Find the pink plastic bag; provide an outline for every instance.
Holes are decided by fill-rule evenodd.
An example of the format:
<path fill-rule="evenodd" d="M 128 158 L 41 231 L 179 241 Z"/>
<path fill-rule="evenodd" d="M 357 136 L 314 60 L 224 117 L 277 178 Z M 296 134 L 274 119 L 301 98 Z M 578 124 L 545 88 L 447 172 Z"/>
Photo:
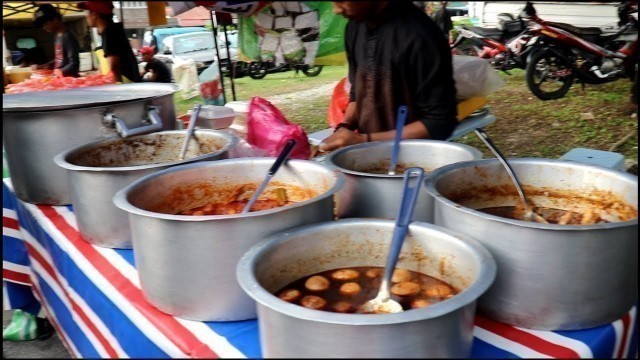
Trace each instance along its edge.
<path fill-rule="evenodd" d="M 247 140 L 249 144 L 256 146 L 267 151 L 270 156 L 277 156 L 285 144 L 290 139 L 295 139 L 297 143 L 289 158 L 308 159 L 310 154 L 310 146 L 307 135 L 300 125 L 289 122 L 284 116 L 281 111 L 265 99 L 258 97 L 253 97 L 249 107 L 249 114 L 247 122 Z"/>

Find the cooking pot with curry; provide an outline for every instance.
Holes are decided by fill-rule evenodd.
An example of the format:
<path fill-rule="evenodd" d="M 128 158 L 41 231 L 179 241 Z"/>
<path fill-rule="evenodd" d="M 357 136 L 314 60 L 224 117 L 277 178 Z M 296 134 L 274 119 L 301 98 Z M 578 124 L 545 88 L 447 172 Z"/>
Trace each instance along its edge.
<path fill-rule="evenodd" d="M 337 214 L 339 218 L 373 218 L 394 219 L 399 208 L 403 189 L 403 170 L 410 167 L 421 167 L 428 173 L 442 166 L 453 163 L 478 159 L 482 158 L 482 154 L 479 150 L 464 144 L 433 140 L 401 140 L 399 149 L 398 164 L 396 175 L 387 175 L 394 141 L 373 142 L 349 146 L 335 151 L 327 155 L 325 162 L 339 168 L 346 176 L 346 185 L 337 195 Z M 412 219 L 418 221 L 433 222 L 433 199 L 427 196 L 420 196 L 417 201 Z"/>
<path fill-rule="evenodd" d="M 288 160 L 275 175 L 250 212 L 241 214 L 242 209 L 271 167 L 276 158 L 239 158 L 176 167 L 142 178 L 119 192 L 114 198 L 115 205 L 128 212 L 132 233 L 134 253 L 142 291 L 148 301 L 162 311 L 181 318 L 203 321 L 234 321 L 254 318 L 256 314 L 255 302 L 242 291 L 235 279 L 234 272 L 237 261 L 249 248 L 271 234 L 298 226 L 333 220 L 334 195 L 344 184 L 344 175 L 332 168 L 311 161 Z"/>
<path fill-rule="evenodd" d="M 404 311 L 399 313 L 360 313 L 357 309 L 360 304 L 376 296 L 394 228 L 394 221 L 382 219 L 343 219 L 300 227 L 273 235 L 250 249 L 238 262 L 236 275 L 241 288 L 257 302 L 261 346 L 263 357 L 271 358 L 466 358 L 470 356 L 476 299 L 489 288 L 495 277 L 496 265 L 488 251 L 470 237 L 430 224 L 415 221 L 411 223 L 392 280 L 391 295 L 403 305 Z"/>
<path fill-rule="evenodd" d="M 446 166 L 434 171 L 426 182 L 427 193 L 434 198 L 435 224 L 472 236 L 482 243 L 494 256 L 498 264 L 498 275 L 494 284 L 479 301 L 479 308 L 491 318 L 504 323 L 522 327 L 543 330 L 573 330 L 589 328 L 613 322 L 623 316 L 637 302 L 638 238 L 638 187 L 637 176 L 607 168 L 571 161 L 529 158 L 525 159 L 509 159 L 510 164 L 520 181 L 524 191 L 537 213 L 549 223 L 523 221 L 520 199 L 509 177 L 497 159 L 479 160 Z"/>

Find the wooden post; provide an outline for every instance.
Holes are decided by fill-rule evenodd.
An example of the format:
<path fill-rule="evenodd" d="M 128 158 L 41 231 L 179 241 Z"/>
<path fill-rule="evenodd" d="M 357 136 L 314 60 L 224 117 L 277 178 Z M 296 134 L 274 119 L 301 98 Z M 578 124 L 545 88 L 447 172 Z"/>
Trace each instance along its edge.
<path fill-rule="evenodd" d="M 165 2 L 151 1 L 147 1 L 147 9 L 149 26 L 153 26 L 166 25 L 167 21 L 165 11 Z"/>

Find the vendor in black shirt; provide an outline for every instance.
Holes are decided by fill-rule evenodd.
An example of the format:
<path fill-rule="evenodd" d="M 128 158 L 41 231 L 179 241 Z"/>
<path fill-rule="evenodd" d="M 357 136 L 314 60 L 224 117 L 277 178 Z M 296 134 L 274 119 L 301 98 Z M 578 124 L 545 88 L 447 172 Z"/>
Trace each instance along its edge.
<path fill-rule="evenodd" d="M 88 1 L 79 3 L 77 7 L 81 9 L 88 10 L 87 19 L 89 26 L 97 28 L 98 32 L 102 38 L 102 48 L 111 72 L 115 75 L 116 81 L 123 82 L 141 82 L 141 77 L 138 68 L 137 62 L 123 28 L 122 23 L 113 23 L 113 5 L 111 1 Z"/>
<path fill-rule="evenodd" d="M 167 66 L 161 61 L 155 58 L 154 57 L 154 49 L 149 46 L 144 46 L 139 50 L 142 55 L 142 60 L 146 63 L 144 71 L 142 75 L 143 81 L 159 82 L 166 83 L 171 83 L 171 72 Z M 144 76 L 148 74 L 150 75 L 148 79 Z"/>
<path fill-rule="evenodd" d="M 450 136 L 457 124 L 457 106 L 451 54 L 446 40 L 433 20 L 409 1 L 394 0 L 390 1 L 334 1 L 334 12 L 349 19 L 345 32 L 345 44 L 349 67 L 349 79 L 351 83 L 350 102 L 347 107 L 344 120 L 333 134 L 320 144 L 319 151 L 330 151 L 342 147 L 364 142 L 394 140 L 397 110 L 400 105 L 406 105 L 409 109 L 405 126 L 402 133 L 402 139 L 428 138 L 442 140 Z"/>
<path fill-rule="evenodd" d="M 37 10 L 34 15 L 34 22 L 36 26 L 42 26 L 44 30 L 55 34 L 54 53 L 54 60 L 46 64 L 37 66 L 37 68 L 51 68 L 59 70 L 64 77 L 79 77 L 79 45 L 76 39 L 67 28 L 62 19 L 62 17 L 55 7 L 50 4 L 43 4 Z"/>

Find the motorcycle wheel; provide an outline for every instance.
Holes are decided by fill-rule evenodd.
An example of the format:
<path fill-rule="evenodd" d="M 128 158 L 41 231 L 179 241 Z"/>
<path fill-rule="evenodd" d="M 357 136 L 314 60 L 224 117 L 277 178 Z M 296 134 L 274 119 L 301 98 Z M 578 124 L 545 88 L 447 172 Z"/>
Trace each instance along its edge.
<path fill-rule="evenodd" d="M 526 67 L 526 78 L 527 84 L 530 90 L 534 95 L 542 100 L 552 100 L 561 98 L 568 92 L 574 81 L 574 76 L 569 63 L 566 58 L 559 56 L 553 52 L 545 50 L 534 53 Z"/>
<path fill-rule="evenodd" d="M 260 63 L 251 63 L 248 68 L 248 75 L 253 79 L 260 80 L 258 79 L 263 79 L 267 74 L 267 70 L 265 66 L 264 66 Z"/>
<path fill-rule="evenodd" d="M 303 68 L 302 71 L 305 75 L 309 77 L 313 77 L 317 76 L 321 73 L 323 66 L 321 65 L 316 65 L 318 66 L 307 67 Z"/>

